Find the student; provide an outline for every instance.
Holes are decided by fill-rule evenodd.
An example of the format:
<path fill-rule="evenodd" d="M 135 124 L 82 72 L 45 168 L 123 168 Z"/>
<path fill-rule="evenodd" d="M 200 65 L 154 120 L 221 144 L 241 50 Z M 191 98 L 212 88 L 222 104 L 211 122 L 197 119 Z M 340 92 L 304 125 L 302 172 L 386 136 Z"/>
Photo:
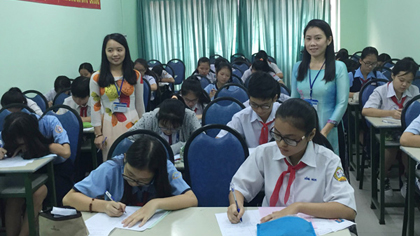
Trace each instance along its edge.
<path fill-rule="evenodd" d="M 59 120 L 54 116 L 45 115 L 41 118 L 36 115 L 18 111 L 10 114 L 5 118 L 4 124 L 4 128 L 1 134 L 1 138 L 4 145 L 4 151 L 10 158 L 19 154 L 25 159 L 41 157 L 49 153 L 58 154 L 54 161 L 54 174 L 56 193 L 58 205 L 62 205 L 61 201 L 63 197 L 71 188 L 74 184 L 72 178 L 74 171 L 74 167 L 72 161 L 68 159 L 71 154 L 68 136 L 66 130 L 64 130 Z"/>
<path fill-rule="evenodd" d="M 91 105 L 89 94 L 89 84 L 90 78 L 80 76 L 76 78 L 73 82 L 71 86 L 71 96 L 65 99 L 63 105 L 66 105 L 73 109 L 77 111 L 81 118 L 83 122 L 91 122 Z M 63 108 L 60 108 L 57 113 L 60 114 L 67 112 L 67 110 Z"/>
<path fill-rule="evenodd" d="M 404 58 L 396 63 L 392 71 L 391 77 L 393 81 L 385 84 L 376 88 L 370 96 L 368 100 L 365 104 L 362 111 L 362 115 L 374 117 L 391 117 L 400 120 L 402 109 L 406 103 L 412 99 L 415 96 L 419 94 L 419 89 L 411 84 L 419 67 L 411 58 Z M 387 173 L 384 175 L 388 176 L 388 171 L 390 169 L 396 158 L 398 149 L 394 148 L 387 148 L 385 151 L 385 169 Z M 392 196 L 393 192 L 388 177 L 385 180 L 385 192 L 387 196 Z M 406 161 L 406 155 L 402 155 L 403 165 Z M 392 134 L 392 136 L 399 136 L 400 134 Z"/>
<path fill-rule="evenodd" d="M 309 22 L 304 30 L 304 36 L 305 46 L 303 53 L 302 61 L 295 64 L 293 68 L 291 88 L 291 97 L 305 99 L 311 103 L 317 111 L 321 128 L 320 133 L 326 137 L 334 148 L 334 152 L 338 155 L 339 151 L 337 126 L 340 122 L 347 108 L 348 103 L 349 91 L 348 73 L 345 65 L 343 62 L 335 60 L 334 51 L 334 45 L 332 33 L 330 26 L 325 21 L 314 19 Z"/>
<path fill-rule="evenodd" d="M 359 58 L 360 67 L 356 70 L 348 73 L 349 78 L 350 82 L 350 89 L 349 98 L 353 98 L 353 95 L 361 90 L 362 86 L 370 80 L 373 79 L 382 79 L 389 80 L 379 71 L 374 70 L 377 65 L 378 51 L 373 47 L 365 47 L 362 52 L 360 60 Z"/>
<path fill-rule="evenodd" d="M 159 86 L 159 92 L 158 97 L 159 95 L 159 100 L 162 101 L 170 98 L 173 94 L 173 88 L 175 81 L 173 77 L 165 70 L 164 70 L 162 65 L 157 65 L 152 68 L 152 72 L 156 74 L 158 76 Z"/>
<path fill-rule="evenodd" d="M 183 83 L 179 92 L 179 99 L 184 102 L 186 106 L 192 110 L 195 114 L 198 120 L 201 121 L 202 117 L 203 111 L 207 104 L 210 103 L 210 99 L 208 94 L 203 90 L 199 81 L 197 77 L 200 77 L 198 76 L 190 76 L 190 77 L 186 79 Z"/>
<path fill-rule="evenodd" d="M 1 99 L 1 106 L 0 108 L 10 104 L 17 103 L 26 105 L 34 111 L 37 115 L 41 116 L 44 114 L 43 113 L 40 107 L 32 100 L 25 97 L 25 96 L 20 89 L 16 87 L 12 87 L 5 93 L 3 95 Z"/>
<path fill-rule="evenodd" d="M 231 81 L 232 72 L 232 68 L 230 64 L 225 62 L 221 62 L 216 65 L 216 81 L 213 83 L 206 86 L 204 90 L 208 93 L 212 101 L 214 98 L 214 96 L 219 88 L 220 88 Z"/>
<path fill-rule="evenodd" d="M 260 60 L 256 60 L 252 65 L 250 68 L 251 72 L 251 74 L 256 72 L 259 71 L 269 73 L 277 82 L 282 83 L 284 84 L 282 80 L 276 75 L 272 69 L 267 63 L 266 61 Z M 244 84 L 246 81 L 249 77 L 245 78 L 242 75 L 242 79 L 245 79 Z"/>
<path fill-rule="evenodd" d="M 144 114 L 142 118 L 132 127 L 127 131 L 133 131 L 139 129 L 144 129 L 154 131 L 167 141 L 171 147 L 174 154 L 178 154 L 186 142 L 194 131 L 201 127 L 201 126 L 193 111 L 186 107 L 181 101 L 174 99 L 167 99 L 162 102 L 159 107 L 150 112 Z M 130 137 L 131 141 L 137 139 L 135 135 L 134 137 Z"/>
<path fill-rule="evenodd" d="M 149 69 L 149 68 L 145 59 L 138 58 L 134 63 L 134 69 L 135 69 L 141 73 L 143 79 L 147 80 L 148 81 L 150 85 L 151 91 L 156 91 L 158 88 L 156 81 L 157 75 Z"/>
<path fill-rule="evenodd" d="M 376 66 L 381 67 L 382 67 L 385 62 L 391 60 L 391 58 L 389 54 L 385 53 L 380 53 L 382 54 L 378 55 L 378 65 Z"/>
<path fill-rule="evenodd" d="M 162 65 L 157 65 L 153 67 L 152 70 L 159 78 L 159 82 L 170 83 L 175 83 L 175 81 L 173 77 L 165 70 L 164 69 Z"/>
<path fill-rule="evenodd" d="M 83 63 L 79 66 L 79 72 L 80 76 L 84 77 L 91 78 L 91 77 L 94 72 L 93 68 L 91 64 L 87 62 Z"/>
<path fill-rule="evenodd" d="M 210 70 L 210 62 L 209 58 L 205 57 L 201 57 L 198 61 L 196 70 L 194 71 L 193 75 L 199 75 L 203 77 L 205 77 L 211 81 L 212 83 L 216 81 L 216 77 L 214 73 L 211 71 Z"/>
<path fill-rule="evenodd" d="M 93 107 L 91 118 L 91 123 L 94 128 L 95 138 L 94 143 L 98 149 L 102 149 L 104 161 L 106 160 L 108 150 L 116 139 L 122 134 L 126 132 L 142 116 L 145 111 L 143 97 L 143 82 L 140 73 L 134 69 L 126 39 L 122 34 L 115 33 L 105 36 L 103 41 L 102 50 L 101 69 L 93 74 L 90 83 L 90 94 Z M 102 108 L 104 113 L 100 112 Z"/>
<path fill-rule="evenodd" d="M 344 60 L 349 59 L 348 50 L 344 48 L 340 49 L 336 54 L 335 59 L 341 61 L 345 62 L 344 61 Z"/>
<path fill-rule="evenodd" d="M 127 205 L 138 206 L 142 206 L 138 211 L 127 217 L 121 222 L 124 227 L 131 227 L 141 221 L 139 226 L 143 226 L 153 215 L 157 209 L 170 210 L 175 210 L 197 206 L 197 198 L 190 188 L 183 179 L 181 173 L 177 171 L 173 164 L 168 160 L 164 146 L 156 139 L 149 136 L 141 136 L 137 141 L 133 143 L 126 153 L 115 157 L 102 164 L 87 177 L 73 187 L 64 198 L 63 201 L 66 205 L 72 206 L 81 211 L 99 212 L 103 212 L 112 217 L 123 215 Z M 115 201 L 108 198 L 105 194 L 106 190 L 111 194 Z M 105 200 L 101 199 L 105 196 Z"/>
<path fill-rule="evenodd" d="M 281 78 L 283 78 L 283 74 L 282 72 L 275 63 L 273 63 L 268 60 L 268 56 L 266 52 L 264 50 L 260 50 L 255 56 L 255 61 L 263 61 L 267 63 L 267 64 L 270 68 L 262 70 L 262 71 L 269 72 L 273 72 L 273 78 L 274 76 L 279 83 Z M 251 75 L 252 71 L 251 72 L 253 65 L 251 65 L 251 67 L 247 70 L 244 73 L 241 79 L 245 84 L 246 79 Z M 260 70 L 262 69 L 257 69 Z"/>
<path fill-rule="evenodd" d="M 354 191 L 344 175 L 340 158 L 330 149 L 331 145 L 320 135 L 316 111 L 306 101 L 299 99 L 289 99 L 280 106 L 276 113 L 275 124 L 271 132 L 276 141 L 259 146 L 244 162 L 233 177 L 231 183 L 234 187 L 237 201 L 240 210 L 238 211 L 232 193 L 229 194 L 230 205 L 227 211 L 228 217 L 231 223 L 239 223 L 245 211 L 244 206 L 244 201 L 250 202 L 263 188 L 266 193 L 262 203 L 262 207 L 275 206 L 287 207 L 280 211 L 275 212 L 261 219 L 261 223 L 285 216 L 302 213 L 321 218 L 342 218 L 354 221 L 356 214 L 356 207 Z"/>
<path fill-rule="evenodd" d="M 260 145 L 268 142 L 272 138 L 268 131 L 274 126 L 275 113 L 280 105 L 280 103 L 276 102 L 278 95 L 278 83 L 274 80 L 270 74 L 263 72 L 256 72 L 251 75 L 248 92 L 249 96 L 249 106 L 241 111 L 236 113 L 232 118 L 232 119 L 227 125 L 235 130 L 245 138 L 248 148 L 254 148 Z M 227 134 L 227 131 L 221 130 L 217 136 L 219 138 Z"/>
<path fill-rule="evenodd" d="M 54 83 L 54 89 L 52 89 L 46 93 L 44 95 L 48 102 L 48 105 L 51 107 L 53 105 L 53 101 L 56 95 L 67 89 L 68 89 L 71 87 L 71 83 L 70 79 L 66 76 L 62 76 L 64 75 L 57 77 Z"/>

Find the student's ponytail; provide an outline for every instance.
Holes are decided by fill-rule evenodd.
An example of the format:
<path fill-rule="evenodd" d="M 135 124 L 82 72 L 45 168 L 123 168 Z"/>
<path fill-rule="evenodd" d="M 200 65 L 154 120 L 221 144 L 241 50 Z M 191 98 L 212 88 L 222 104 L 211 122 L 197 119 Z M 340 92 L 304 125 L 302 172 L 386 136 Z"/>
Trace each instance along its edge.
<path fill-rule="evenodd" d="M 306 101 L 298 98 L 292 98 L 285 101 L 278 109 L 276 113 L 276 118 L 280 118 L 288 122 L 298 129 L 304 131 L 306 137 L 310 134 L 315 127 L 315 135 L 312 140 L 314 144 L 315 143 L 326 147 L 333 151 L 333 149 L 327 138 L 323 136 L 320 132 L 319 122 L 317 113 L 315 109 Z"/>

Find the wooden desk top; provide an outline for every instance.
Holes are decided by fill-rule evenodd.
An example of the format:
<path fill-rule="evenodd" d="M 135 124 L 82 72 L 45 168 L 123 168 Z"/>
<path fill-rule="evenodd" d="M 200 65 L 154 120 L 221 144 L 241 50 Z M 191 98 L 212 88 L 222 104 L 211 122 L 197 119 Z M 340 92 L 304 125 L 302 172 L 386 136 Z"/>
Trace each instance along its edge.
<path fill-rule="evenodd" d="M 413 159 L 418 162 L 420 162 L 420 148 L 416 147 L 408 147 L 400 146 L 400 149 L 403 151 Z"/>
<path fill-rule="evenodd" d="M 392 118 L 388 117 L 373 117 L 365 116 L 365 119 L 369 122 L 376 128 L 400 128 L 401 126 L 401 120 L 396 120 Z"/>
<path fill-rule="evenodd" d="M 30 163 L 25 166 L 18 167 L 14 167 L 2 168 L 1 165 L 1 160 L 0 163 L 0 174 L 13 173 L 31 173 L 35 172 L 41 168 L 46 165 L 50 162 L 53 161 L 56 155 L 48 155 L 48 156 L 41 158 L 36 159 L 31 163 Z"/>

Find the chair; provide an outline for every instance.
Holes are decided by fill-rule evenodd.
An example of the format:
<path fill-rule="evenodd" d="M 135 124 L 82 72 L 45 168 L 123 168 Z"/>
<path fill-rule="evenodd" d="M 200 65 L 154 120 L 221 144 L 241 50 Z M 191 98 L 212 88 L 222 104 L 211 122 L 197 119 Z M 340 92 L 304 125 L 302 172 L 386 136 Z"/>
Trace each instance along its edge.
<path fill-rule="evenodd" d="M 45 112 L 48 107 L 48 102 L 44 95 L 40 92 L 36 90 L 28 90 L 22 93 L 26 96 L 26 98 L 33 100 L 40 108 L 43 111 L 41 112 Z"/>
<path fill-rule="evenodd" d="M 243 81 L 242 83 L 241 77 L 236 76 L 238 75 L 232 74 L 231 81 L 232 79 L 232 83 L 242 85 L 243 87 Z"/>
<path fill-rule="evenodd" d="M 359 93 L 359 109 L 361 115 L 361 113 L 363 108 L 369 97 L 373 92 L 376 88 L 387 83 L 388 81 L 384 79 L 371 79 L 371 80 L 364 84 L 361 89 Z M 359 189 L 363 189 L 363 179 L 364 175 L 365 161 L 367 154 L 363 152 L 360 168 L 360 176 Z M 365 119 L 364 116 L 361 116 L 361 129 L 368 131 L 370 126 Z M 369 137 L 368 132 L 365 132 L 365 135 L 364 142 L 366 146 L 369 142 L 369 138 L 376 138 L 374 137 Z M 356 135 L 358 135 L 358 130 L 357 133 Z M 360 144 L 355 144 L 358 145 Z M 372 148 L 374 147 L 369 147 Z"/>
<path fill-rule="evenodd" d="M 417 86 L 420 90 L 420 76 L 417 76 L 417 74 L 412 83 L 412 85 Z"/>
<path fill-rule="evenodd" d="M 236 53 L 234 54 L 230 57 L 230 61 L 232 64 L 239 59 L 241 61 L 247 61 L 249 65 L 250 64 L 251 64 L 247 58 L 246 58 L 244 54 L 240 53 Z"/>
<path fill-rule="evenodd" d="M 355 61 L 358 62 L 360 61 L 358 60 L 362 57 L 361 56 L 362 51 L 358 51 L 354 53 L 350 58 L 350 59 Z"/>
<path fill-rule="evenodd" d="M 289 88 L 285 85 L 281 83 L 279 83 L 280 87 L 280 90 L 281 94 L 285 94 L 286 95 L 291 96 L 291 92 Z"/>
<path fill-rule="evenodd" d="M 211 84 L 211 82 L 207 77 L 199 76 L 200 79 L 199 80 L 202 88 L 204 89 L 207 85 Z"/>
<path fill-rule="evenodd" d="M 161 65 L 163 64 L 159 61 L 154 59 L 150 59 L 152 60 L 147 61 L 147 64 L 148 66 L 153 68 L 153 67 L 157 65 Z"/>
<path fill-rule="evenodd" d="M 222 57 L 222 58 L 224 57 L 218 54 L 213 54 L 215 55 L 211 55 L 209 58 L 210 62 L 210 64 L 215 64 L 215 60 L 220 57 Z"/>
<path fill-rule="evenodd" d="M 202 125 L 204 126 L 210 124 L 219 124 L 226 125 L 232 119 L 233 115 L 245 108 L 245 106 L 241 102 L 234 98 L 230 97 L 221 97 L 215 99 L 208 104 L 205 108 L 203 112 L 202 119 Z M 216 137 L 219 132 L 219 130 L 212 129 L 214 130 L 208 130 L 207 134 L 212 137 Z"/>
<path fill-rule="evenodd" d="M 268 61 L 272 63 L 277 64 L 276 59 L 274 57 L 270 56 L 268 56 Z"/>
<path fill-rule="evenodd" d="M 70 96 L 70 89 L 66 89 L 59 93 L 55 96 L 53 102 L 53 106 L 60 105 L 62 105 L 63 104 L 65 99 Z"/>
<path fill-rule="evenodd" d="M 390 59 L 384 62 L 383 65 L 384 68 L 392 69 L 394 66 L 400 59 L 395 58 L 391 58 L 393 59 Z"/>
<path fill-rule="evenodd" d="M 234 66 L 236 65 L 235 63 L 232 69 L 232 75 L 235 75 L 239 77 L 240 79 L 243 75 L 244 71 L 241 71 L 243 70 L 238 67 L 240 66 Z"/>
<path fill-rule="evenodd" d="M 236 69 L 239 69 L 242 73 L 242 74 L 247 70 L 249 69 L 250 65 L 247 61 L 242 61 L 242 59 L 235 59 L 238 61 L 234 61 L 232 64 L 232 67 Z"/>
<path fill-rule="evenodd" d="M 80 153 L 82 141 L 83 129 L 83 123 L 80 116 L 78 112 L 66 105 L 55 105 L 46 110 L 44 114 L 40 119 L 47 115 L 56 116 L 60 122 L 67 133 L 70 142 L 70 146 L 71 154 L 69 158 L 74 164 L 76 171 L 78 166 L 78 158 Z M 67 110 L 67 112 L 60 114 L 56 114 L 54 111 L 62 108 Z"/>
<path fill-rule="evenodd" d="M 147 135 L 157 139 L 163 144 L 166 150 L 168 157 L 169 160 L 173 163 L 174 163 L 174 155 L 172 150 L 171 147 L 168 142 L 155 132 L 148 130 L 138 129 L 140 130 L 137 130 L 129 131 L 123 134 L 116 139 L 110 148 L 107 158 L 109 160 L 113 158 L 115 156 L 125 153 L 133 143 L 128 137 L 136 135 Z"/>
<path fill-rule="evenodd" d="M 392 73 L 391 69 L 390 69 L 386 67 L 382 67 L 380 70 L 381 73 L 390 81 L 392 81 L 391 75 Z"/>
<path fill-rule="evenodd" d="M 254 63 L 257 53 L 255 53 L 251 55 L 251 64 Z"/>
<path fill-rule="evenodd" d="M 237 170 L 249 155 L 248 149 L 244 139 L 234 130 L 224 125 L 215 124 L 217 125 L 207 125 L 195 131 L 191 136 L 186 143 L 184 151 L 184 158 L 185 172 L 184 176 L 186 181 L 191 187 L 197 198 L 199 207 L 211 207 L 222 206 L 227 207 L 229 204 L 228 196 L 230 183 L 233 176 Z M 211 129 L 222 129 L 229 132 L 221 138 L 214 138 L 206 134 Z"/>
<path fill-rule="evenodd" d="M 150 84 L 147 80 L 143 79 L 143 97 L 145 109 L 146 112 L 150 111 L 150 109 L 149 103 L 150 105 L 151 91 Z"/>
<path fill-rule="evenodd" d="M 22 108 L 22 112 L 24 112 L 30 114 L 35 114 L 35 112 L 30 108 L 27 105 L 18 103 L 12 103 L 14 104 L 10 104 L 4 107 L 0 110 L 0 133 L 3 129 L 4 120 L 11 112 L 7 109 L 12 108 Z"/>
<path fill-rule="evenodd" d="M 173 59 L 169 61 L 168 61 L 167 65 L 173 68 L 175 82 L 175 86 L 176 85 L 182 84 L 185 78 L 185 65 L 183 61 L 179 59 Z"/>
<path fill-rule="evenodd" d="M 243 85 L 233 83 L 230 83 L 226 84 L 219 89 L 218 90 L 215 95 L 214 98 L 223 97 L 232 97 L 237 99 L 238 100 L 243 103 L 244 102 L 248 100 L 249 100 L 249 96 L 247 90 Z"/>

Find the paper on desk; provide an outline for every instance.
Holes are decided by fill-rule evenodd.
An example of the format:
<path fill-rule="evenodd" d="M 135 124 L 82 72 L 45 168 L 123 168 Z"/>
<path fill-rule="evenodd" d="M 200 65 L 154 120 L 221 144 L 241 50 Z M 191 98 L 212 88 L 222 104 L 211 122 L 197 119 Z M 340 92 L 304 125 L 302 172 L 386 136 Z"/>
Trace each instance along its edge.
<path fill-rule="evenodd" d="M 170 213 L 170 211 L 158 210 L 149 220 L 146 224 L 141 227 L 138 227 L 139 223 L 130 228 L 126 227 L 123 227 L 122 221 L 126 218 L 132 214 L 141 207 L 126 206 L 126 213 L 119 217 L 111 217 L 103 213 L 98 213 L 85 221 L 87 227 L 89 231 L 92 236 L 98 235 L 99 236 L 108 235 L 114 228 L 129 229 L 127 230 L 142 231 L 154 227 L 157 223 Z"/>
<path fill-rule="evenodd" d="M 246 210 L 242 218 L 242 222 L 236 224 L 232 224 L 229 220 L 226 213 L 219 213 L 215 214 L 219 225 L 220 230 L 223 236 L 238 236 L 236 235 L 244 236 L 257 236 L 257 224 L 259 224 L 261 218 L 258 210 Z"/>
<path fill-rule="evenodd" d="M 0 168 L 4 168 L 19 167 L 25 166 L 28 164 L 33 162 L 35 160 L 33 159 L 26 160 L 19 156 L 14 156 L 16 157 L 7 158 L 0 160 Z"/>
<path fill-rule="evenodd" d="M 259 207 L 258 210 L 259 208 L 260 217 L 262 218 L 270 214 L 271 214 L 276 211 L 280 211 L 284 209 L 286 207 Z M 299 213 L 295 216 L 302 218 L 311 223 L 312 223 L 312 221 L 313 217 L 309 215 L 301 213 Z M 312 224 L 314 228 L 315 229 L 316 229 L 316 225 Z"/>

